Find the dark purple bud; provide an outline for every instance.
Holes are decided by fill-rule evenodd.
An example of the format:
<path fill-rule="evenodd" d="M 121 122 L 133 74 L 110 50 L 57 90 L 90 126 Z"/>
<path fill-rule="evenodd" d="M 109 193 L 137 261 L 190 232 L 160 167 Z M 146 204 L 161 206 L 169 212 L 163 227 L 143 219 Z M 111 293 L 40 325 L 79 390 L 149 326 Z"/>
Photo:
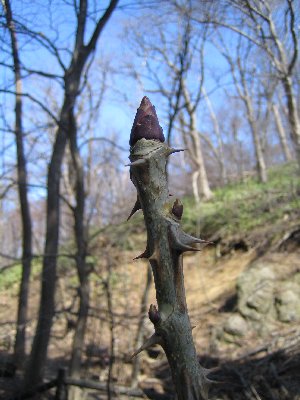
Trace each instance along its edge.
<path fill-rule="evenodd" d="M 145 96 L 142 100 L 140 106 L 137 111 L 131 131 L 129 144 L 132 146 L 139 140 L 143 138 L 150 140 L 157 140 L 161 142 L 165 141 L 162 128 L 159 124 L 155 108 L 151 103 L 149 99 Z"/>
<path fill-rule="evenodd" d="M 173 205 L 172 209 L 172 213 L 178 220 L 182 220 L 181 219 L 183 212 L 183 206 L 180 201 L 181 200 L 176 199 Z"/>
<path fill-rule="evenodd" d="M 150 320 L 154 325 L 159 322 L 161 318 L 156 306 L 152 304 L 151 303 L 148 314 Z"/>

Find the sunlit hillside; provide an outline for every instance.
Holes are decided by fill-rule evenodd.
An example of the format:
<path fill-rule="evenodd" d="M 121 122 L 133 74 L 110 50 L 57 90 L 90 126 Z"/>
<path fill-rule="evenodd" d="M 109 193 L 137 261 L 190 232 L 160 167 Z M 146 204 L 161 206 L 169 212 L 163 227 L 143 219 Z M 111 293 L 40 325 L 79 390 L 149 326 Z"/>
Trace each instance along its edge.
<path fill-rule="evenodd" d="M 115 399 L 194 400 L 300 400 L 300 329 L 300 126 L 299 1 L 287 0 L 110 0 L 106 1 L 84 0 L 2 0 L 0 7 L 0 398 L 7 400 L 111 400 Z"/>
<path fill-rule="evenodd" d="M 226 362 L 234 362 L 235 357 L 243 357 L 258 346 L 271 346 L 275 352 L 278 348 L 269 333 L 261 334 L 254 339 L 252 331 L 244 337 L 234 336 L 223 340 L 220 335 L 226 321 L 237 308 L 236 287 L 239 277 L 256 260 L 274 265 L 280 265 L 281 274 L 293 275 L 299 267 L 299 233 L 300 221 L 299 192 L 300 184 L 296 166 L 291 164 L 269 170 L 269 184 L 259 184 L 254 177 L 244 182 L 229 185 L 215 191 L 213 200 L 198 204 L 188 197 L 182 199 L 184 206 L 183 226 L 191 233 L 215 241 L 198 254 L 187 254 L 184 258 L 184 265 L 187 299 L 192 325 L 196 325 L 194 337 L 199 355 L 207 366 L 221 365 L 221 374 L 228 374 Z M 111 338 L 113 333 L 115 358 L 113 372 L 116 380 L 125 384 L 131 380 L 131 362 L 129 356 L 134 351 L 143 294 L 147 278 L 147 263 L 142 260 L 131 260 L 144 251 L 146 238 L 141 211 L 129 221 L 115 226 L 111 225 L 95 233 L 92 243 L 94 256 L 89 259 L 93 266 L 90 278 L 90 291 L 91 301 L 87 335 L 85 340 L 84 377 L 89 378 L 97 376 L 100 381 L 106 377 L 108 365 L 106 360 L 111 351 Z M 77 306 L 75 297 L 78 280 L 74 267 L 67 259 L 62 257 L 59 262 L 56 313 L 49 355 L 54 367 L 49 366 L 48 379 L 52 376 L 57 365 L 66 365 L 65 361 L 60 361 L 61 356 L 68 360 L 71 349 L 71 341 Z M 16 265 L 1 272 L 1 319 L 4 323 L 0 343 L 3 360 L 9 361 L 13 346 L 14 326 L 21 270 L 21 265 Z M 151 353 L 140 356 L 142 364 L 138 380 L 146 392 L 153 383 L 157 391 L 168 393 L 163 371 L 166 367 L 163 355 L 157 350 L 154 357 Z M 30 294 L 30 315 L 28 325 L 31 340 L 36 320 L 39 295 L 41 264 L 37 258 L 33 265 Z M 282 330 L 282 344 L 294 340 L 296 326 L 291 321 L 288 325 L 276 322 L 275 332 Z M 156 300 L 153 283 L 147 298 L 147 307 Z M 143 323 L 143 336 L 151 334 L 151 327 L 146 317 Z M 219 391 L 218 385 L 212 392 Z M 250 367 L 245 364 L 245 370 Z"/>

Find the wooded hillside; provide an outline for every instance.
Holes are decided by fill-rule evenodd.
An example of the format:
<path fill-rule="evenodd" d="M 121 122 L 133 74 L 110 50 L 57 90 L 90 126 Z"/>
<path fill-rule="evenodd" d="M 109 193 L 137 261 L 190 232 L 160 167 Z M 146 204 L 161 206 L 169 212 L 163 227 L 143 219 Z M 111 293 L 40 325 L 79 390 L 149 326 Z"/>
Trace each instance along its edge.
<path fill-rule="evenodd" d="M 202 322 L 192 331 L 197 351 L 205 367 L 217 367 L 215 380 L 233 379 L 233 386 L 217 385 L 210 390 L 214 398 L 297 399 L 299 391 L 294 374 L 298 362 L 299 282 L 299 203 L 300 133 L 299 46 L 300 6 L 295 0 L 216 0 L 210 1 L 188 0 L 113 0 L 99 3 L 85 0 L 26 1 L 2 0 L 0 17 L 0 227 L 0 271 L 1 305 L 0 348 L 4 398 L 34 393 L 45 380 L 55 387 L 59 369 L 66 366 L 68 380 L 96 379 L 109 399 L 118 395 L 141 396 L 141 390 L 155 398 L 173 395 L 168 373 L 164 370 L 162 354 L 155 350 L 157 359 L 140 356 L 133 361 L 128 356 L 142 345 L 148 323 L 147 310 L 155 301 L 150 270 L 139 257 L 145 253 L 146 234 L 141 215 L 135 215 L 126 222 L 134 204 L 140 208 L 127 166 L 129 151 L 153 125 L 153 114 L 160 120 L 155 139 L 172 149 L 183 150 L 165 160 L 172 210 L 162 212 L 182 215 L 182 228 L 187 234 L 213 242 L 197 256 L 186 255 L 184 271 L 187 287 L 187 301 L 193 323 Z M 138 126 L 133 122 L 136 110 L 144 96 L 148 96 L 157 110 Z M 69 384 L 69 399 L 81 398 L 81 390 Z M 262 368 L 262 380 L 257 379 L 252 364 Z M 260 356 L 264 350 L 262 359 L 248 360 L 248 353 Z M 253 281 L 251 288 L 243 288 L 243 282 Z M 135 129 L 135 139 L 129 137 L 133 125 Z M 266 366 L 269 360 L 274 367 L 271 372 Z M 66 394 L 59 388 L 57 398 Z M 53 390 L 40 396 L 52 396 Z M 277 368 L 277 361 L 287 367 Z"/>

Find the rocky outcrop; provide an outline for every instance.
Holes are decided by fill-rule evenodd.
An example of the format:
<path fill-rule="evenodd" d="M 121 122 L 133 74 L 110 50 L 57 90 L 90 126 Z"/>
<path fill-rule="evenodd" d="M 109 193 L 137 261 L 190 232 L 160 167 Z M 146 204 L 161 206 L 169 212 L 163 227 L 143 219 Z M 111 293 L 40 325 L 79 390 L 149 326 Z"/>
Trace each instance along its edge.
<path fill-rule="evenodd" d="M 293 281 L 289 280 L 281 284 L 279 289 L 275 296 L 275 306 L 277 313 L 277 317 L 279 321 L 287 323 L 292 322 L 300 322 L 300 273 L 298 273 L 293 277 Z"/>
<path fill-rule="evenodd" d="M 299 257 L 290 255 L 285 256 L 273 254 L 267 258 L 257 260 L 246 270 L 239 276 L 236 287 L 237 297 L 236 312 L 227 315 L 226 320 L 218 330 L 217 336 L 219 340 L 225 341 L 231 343 L 236 343 L 239 339 L 248 335 L 254 332 L 261 336 L 269 333 L 279 324 L 296 323 L 300 323 L 300 261 Z"/>

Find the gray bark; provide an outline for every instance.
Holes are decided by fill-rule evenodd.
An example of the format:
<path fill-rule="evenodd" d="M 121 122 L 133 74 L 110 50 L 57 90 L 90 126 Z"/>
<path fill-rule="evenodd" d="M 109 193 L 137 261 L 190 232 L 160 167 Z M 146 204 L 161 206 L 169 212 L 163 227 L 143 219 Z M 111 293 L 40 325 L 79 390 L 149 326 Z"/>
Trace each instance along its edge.
<path fill-rule="evenodd" d="M 203 243 L 202 240 L 189 236 L 181 230 L 180 221 L 183 209 L 178 200 L 170 201 L 166 176 L 166 160 L 174 151 L 165 144 L 154 140 L 148 140 L 142 138 L 135 143 L 130 152 L 131 166 L 130 170 L 131 178 L 137 190 L 140 203 L 143 210 L 145 223 L 147 231 L 147 246 L 145 251 L 141 256 L 149 260 L 154 278 L 158 308 L 151 305 L 149 311 L 149 317 L 154 325 L 155 333 L 135 354 L 155 344 L 159 344 L 163 347 L 169 363 L 178 400 L 184 400 L 207 399 L 207 384 L 206 371 L 199 364 L 193 340 L 191 324 L 189 319 L 185 295 L 182 256 L 185 251 L 198 250 L 194 247 L 194 243 Z"/>
<path fill-rule="evenodd" d="M 285 91 L 287 102 L 288 115 L 291 131 L 291 137 L 293 141 L 296 155 L 297 162 L 300 169 L 300 120 L 297 107 L 296 97 L 293 91 L 293 86 L 291 77 L 287 76 L 282 79 L 282 81 Z"/>
<path fill-rule="evenodd" d="M 27 186 L 27 170 L 25 153 L 23 139 L 22 112 L 23 105 L 22 102 L 22 82 L 20 61 L 19 57 L 18 42 L 11 10 L 10 0 L 4 0 L 4 4 L 7 24 L 10 34 L 14 68 L 16 95 L 15 102 L 15 135 L 17 155 L 17 166 L 18 186 L 19 200 L 21 211 L 22 239 L 22 274 L 19 292 L 17 321 L 17 325 L 14 349 L 14 362 L 17 368 L 22 368 L 25 359 L 26 331 L 27 316 L 29 289 L 32 255 L 32 226 Z"/>
<path fill-rule="evenodd" d="M 242 99 L 244 102 L 247 112 L 247 117 L 250 128 L 252 134 L 254 145 L 257 164 L 257 169 L 260 182 L 265 183 L 267 182 L 267 171 L 264 156 L 262 145 L 259 133 L 255 119 L 254 113 L 250 97 L 249 97 L 248 92 Z"/>
<path fill-rule="evenodd" d="M 196 108 L 192 106 L 190 96 L 188 92 L 185 84 L 183 84 L 183 94 L 186 104 L 186 108 L 189 118 L 189 130 L 188 135 L 192 143 L 189 149 L 192 160 L 196 167 L 196 170 L 193 175 L 193 191 L 196 202 L 199 202 L 200 199 L 207 200 L 213 198 L 213 194 L 210 188 L 207 175 L 206 170 L 203 154 L 201 140 L 197 129 L 196 112 Z"/>
<path fill-rule="evenodd" d="M 249 1 L 226 0 L 224 4 L 226 5 L 226 13 L 222 13 L 221 18 L 216 17 L 216 13 L 208 17 L 204 14 L 205 18 L 197 18 L 198 22 L 226 28 L 237 34 L 248 42 L 248 45 L 253 45 L 264 52 L 276 74 L 276 78 L 282 83 L 284 90 L 285 98 L 287 105 L 287 115 L 290 127 L 293 146 L 295 150 L 298 165 L 300 168 L 300 120 L 299 111 L 297 108 L 297 97 L 293 89 L 293 79 L 295 79 L 295 70 L 297 64 L 299 49 L 299 35 L 297 31 L 297 23 L 299 15 L 297 5 L 299 3 L 292 0 L 285 0 L 280 2 L 255 0 Z"/>
<path fill-rule="evenodd" d="M 76 128 L 74 113 L 75 102 L 79 93 L 80 78 L 86 62 L 90 55 L 95 49 L 98 38 L 119 0 L 112 0 L 103 15 L 98 21 L 96 26 L 87 45 L 84 44 L 84 40 L 87 17 L 87 0 L 81 0 L 77 20 L 77 28 L 74 48 L 70 65 L 65 71 L 64 77 L 65 89 L 65 95 L 59 119 L 59 123 L 48 172 L 47 186 L 48 190 L 47 199 L 47 220 L 46 237 L 42 275 L 42 284 L 40 306 L 37 326 L 29 362 L 24 381 L 24 390 L 34 387 L 42 380 L 50 337 L 52 322 L 55 310 L 54 296 L 55 292 L 57 258 L 59 239 L 60 213 L 60 183 L 62 162 L 67 142 Z M 83 302 L 80 315 L 85 315 L 86 298 L 84 295 Z M 84 320 L 79 325 L 82 338 L 84 334 Z M 78 261 L 82 263 L 81 250 L 78 250 Z M 81 293 L 86 293 L 85 284 L 84 288 Z M 77 209 L 78 215 L 83 211 Z M 74 223 L 80 225 L 80 221 Z M 82 354 L 79 349 L 78 355 Z M 79 225 L 76 230 L 80 229 Z"/>
<path fill-rule="evenodd" d="M 206 102 L 213 123 L 214 131 L 215 134 L 217 138 L 218 147 L 218 151 L 217 152 L 218 156 L 217 159 L 219 164 L 221 181 L 222 185 L 225 185 L 227 182 L 227 173 L 225 165 L 224 148 L 222 137 L 220 129 L 220 125 L 216 115 L 213 108 L 212 104 L 207 94 L 206 90 L 203 85 L 202 90 L 202 92 Z"/>
<path fill-rule="evenodd" d="M 68 133 L 68 137 L 70 146 L 70 151 L 75 174 L 75 188 L 74 188 L 76 203 L 74 210 L 74 228 L 77 251 L 76 260 L 76 264 L 77 272 L 80 284 L 79 297 L 79 310 L 75 328 L 72 349 L 72 353 L 70 367 L 70 377 L 80 377 L 81 363 L 84 346 L 84 341 L 89 309 L 89 273 L 90 273 L 86 259 L 88 248 L 87 227 L 85 221 L 85 200 L 86 196 L 85 191 L 84 168 L 78 145 L 78 141 L 76 120 L 72 114 L 72 125 Z M 83 46 L 88 50 L 88 54 L 93 50 L 100 33 L 116 7 L 118 0 L 111 0 L 110 4 L 99 21 L 94 33 L 88 46 Z M 82 0 L 82 7 L 85 2 Z"/>
<path fill-rule="evenodd" d="M 45 253 L 43 261 L 41 297 L 37 326 L 29 361 L 26 371 L 24 381 L 24 387 L 25 391 L 30 389 L 42 381 L 51 329 L 53 316 L 55 311 L 54 298 L 56 278 L 56 258 L 58 249 L 60 213 L 59 196 L 59 190 L 61 167 L 62 161 L 67 139 L 66 129 L 60 127 L 57 132 L 51 160 L 48 171 L 48 180 L 47 185 L 48 189 L 47 206 L 47 216 L 46 214 L 47 225 L 46 232 Z M 60 117 L 61 126 L 68 128 L 69 103 L 66 97 Z"/>
<path fill-rule="evenodd" d="M 285 12 L 281 12 L 282 20 L 273 18 L 276 2 L 266 1 L 256 1 L 241 3 L 230 0 L 228 4 L 233 4 L 242 14 L 250 24 L 252 32 L 251 34 L 244 28 L 227 24 L 222 21 L 216 22 L 220 25 L 230 29 L 245 38 L 251 43 L 257 46 L 263 50 L 276 70 L 276 75 L 283 85 L 287 106 L 288 116 L 291 132 L 291 136 L 295 151 L 298 164 L 300 168 L 300 120 L 296 97 L 293 88 L 293 72 L 297 64 L 299 48 L 299 36 L 297 33 L 297 21 L 296 2 L 292 0 L 287 0 L 283 2 L 285 8 Z"/>
<path fill-rule="evenodd" d="M 82 160 L 79 151 L 77 141 L 77 129 L 75 117 L 72 122 L 72 126 L 68 135 L 69 139 L 70 151 L 75 182 L 73 190 L 75 195 L 76 204 L 73 210 L 74 220 L 74 231 L 77 250 L 76 259 L 76 264 L 77 272 L 80 284 L 79 293 L 79 310 L 74 333 L 70 371 L 70 376 L 75 377 L 79 377 L 81 366 L 81 360 L 84 344 L 84 338 L 89 307 L 89 272 L 87 269 L 86 259 L 87 251 L 87 228 L 84 221 L 85 215 L 85 197 L 84 170 Z"/>
<path fill-rule="evenodd" d="M 252 136 L 253 140 L 256 158 L 257 168 L 259 179 L 262 183 L 266 183 L 268 178 L 267 177 L 267 171 L 260 134 L 259 133 L 257 125 L 252 101 L 251 96 L 248 89 L 247 82 L 245 74 L 245 70 L 242 64 L 240 54 L 236 62 L 239 76 L 240 76 L 241 84 L 238 83 L 235 72 L 235 66 L 232 60 L 228 54 L 227 59 L 229 60 L 232 72 L 233 78 L 239 94 L 246 108 L 247 118 Z"/>
<path fill-rule="evenodd" d="M 254 145 L 255 154 L 256 158 L 257 172 L 260 180 L 263 184 L 267 182 L 267 170 L 262 146 L 261 139 L 256 121 L 256 117 L 254 112 L 252 99 L 250 91 L 248 88 L 248 85 L 246 75 L 246 70 L 243 64 L 244 60 L 246 56 L 241 56 L 240 52 L 241 48 L 241 43 L 239 43 L 237 48 L 238 54 L 237 60 L 233 60 L 233 59 L 229 50 L 225 45 L 222 37 L 220 38 L 222 46 L 221 52 L 228 62 L 230 66 L 231 71 L 233 80 L 237 91 L 241 99 L 245 106 L 247 118 Z"/>
<path fill-rule="evenodd" d="M 274 116 L 275 122 L 277 129 L 280 142 L 285 159 L 288 162 L 292 160 L 292 155 L 289 147 L 285 130 L 283 126 L 282 121 L 277 105 L 273 103 L 272 105 L 272 109 Z"/>
<path fill-rule="evenodd" d="M 290 0 L 287 0 L 287 6 L 286 15 L 289 15 L 288 31 L 291 38 L 292 48 L 288 50 L 284 47 L 284 43 L 280 38 L 278 33 L 271 13 L 271 9 L 269 5 L 266 6 L 268 12 L 267 19 L 269 25 L 270 35 L 277 51 L 277 53 L 273 52 L 266 46 L 269 55 L 272 59 L 277 70 L 284 89 L 287 104 L 288 116 L 291 132 L 291 136 L 294 146 L 298 165 L 300 169 L 300 120 L 299 113 L 297 106 L 296 96 L 293 89 L 293 71 L 297 63 L 298 55 L 299 35 L 297 35 L 297 19 L 295 15 L 294 2 Z M 289 55 L 291 55 L 289 60 Z"/>
<path fill-rule="evenodd" d="M 110 400 L 114 398 L 113 393 L 113 368 L 115 360 L 115 344 L 116 340 L 115 335 L 115 321 L 113 311 L 113 307 L 112 288 L 111 286 L 112 262 L 109 256 L 107 259 L 107 268 L 108 268 L 106 280 L 104 284 L 105 286 L 107 303 L 107 307 L 109 318 L 110 340 L 110 353 L 108 370 L 107 385 L 107 399 Z"/>

